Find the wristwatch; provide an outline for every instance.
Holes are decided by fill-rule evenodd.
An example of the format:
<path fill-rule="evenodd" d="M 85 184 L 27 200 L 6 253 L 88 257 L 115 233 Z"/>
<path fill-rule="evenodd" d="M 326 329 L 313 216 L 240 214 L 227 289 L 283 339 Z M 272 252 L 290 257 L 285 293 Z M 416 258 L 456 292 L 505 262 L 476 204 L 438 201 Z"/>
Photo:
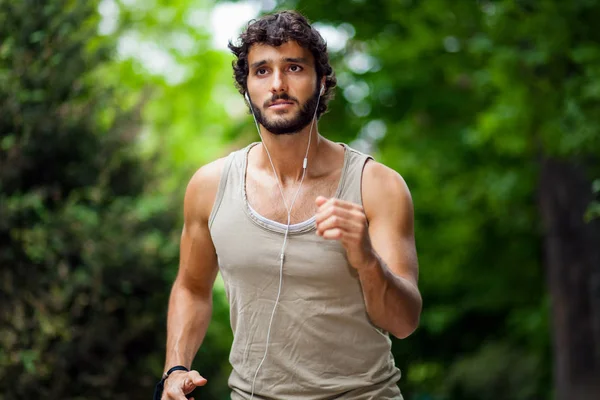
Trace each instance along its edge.
<path fill-rule="evenodd" d="M 153 400 L 161 400 L 162 395 L 164 388 L 164 383 L 165 381 L 172 372 L 180 370 L 184 371 L 189 372 L 189 369 L 183 366 L 179 365 L 171 368 L 162 375 L 162 379 L 158 382 L 155 388 Z"/>

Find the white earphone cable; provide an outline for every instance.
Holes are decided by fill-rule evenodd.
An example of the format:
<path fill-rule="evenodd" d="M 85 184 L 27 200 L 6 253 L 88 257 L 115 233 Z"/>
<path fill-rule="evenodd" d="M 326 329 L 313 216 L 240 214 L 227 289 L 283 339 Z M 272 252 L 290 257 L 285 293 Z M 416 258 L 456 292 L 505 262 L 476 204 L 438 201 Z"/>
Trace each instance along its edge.
<path fill-rule="evenodd" d="M 308 161 L 307 159 L 312 137 L 312 132 L 314 125 L 322 91 L 320 90 L 309 133 L 308 143 L 302 167 L 303 171 L 299 186 L 295 194 L 289 207 L 286 201 L 282 185 L 280 181 L 269 151 L 262 137 L 258 123 L 248 94 L 246 92 L 246 98 L 249 104 L 259 136 L 264 146 L 269 160 L 285 207 L 287 212 L 287 224 L 280 256 L 279 286 L 275 304 L 272 311 L 268 327 L 264 355 L 259 364 L 255 372 L 251 387 L 251 395 L 250 400 L 252 400 L 254 395 L 256 378 L 267 356 L 270 339 L 271 329 L 275 313 L 281 295 L 283 276 L 283 267 L 288 236 L 291 223 L 291 214 L 293 207 L 300 192 L 306 173 Z"/>

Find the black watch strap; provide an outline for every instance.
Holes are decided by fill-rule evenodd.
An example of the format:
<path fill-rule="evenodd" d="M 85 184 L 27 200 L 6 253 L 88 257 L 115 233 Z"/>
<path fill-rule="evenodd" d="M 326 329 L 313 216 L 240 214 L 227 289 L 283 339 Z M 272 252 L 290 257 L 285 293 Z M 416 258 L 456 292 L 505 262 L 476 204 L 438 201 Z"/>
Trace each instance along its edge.
<path fill-rule="evenodd" d="M 171 368 L 163 374 L 162 378 L 161 379 L 157 384 L 155 388 L 153 400 L 161 400 L 162 395 L 164 388 L 164 382 L 172 372 L 180 370 L 184 371 L 189 372 L 189 369 L 183 366 L 179 365 Z"/>
<path fill-rule="evenodd" d="M 183 366 L 179 365 L 171 368 L 166 372 L 163 374 L 162 379 L 165 380 L 171 373 L 175 371 L 182 370 L 188 372 L 189 372 L 189 369 Z"/>

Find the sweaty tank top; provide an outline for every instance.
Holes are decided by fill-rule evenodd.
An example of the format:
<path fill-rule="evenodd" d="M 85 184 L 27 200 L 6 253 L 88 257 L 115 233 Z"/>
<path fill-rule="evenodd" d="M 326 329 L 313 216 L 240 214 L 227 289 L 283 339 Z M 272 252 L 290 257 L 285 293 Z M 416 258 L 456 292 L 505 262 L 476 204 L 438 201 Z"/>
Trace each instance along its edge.
<path fill-rule="evenodd" d="M 401 373 L 394 363 L 389 335 L 372 324 L 368 318 L 358 275 L 348 263 L 341 243 L 316 236 L 314 218 L 291 226 L 286 249 L 281 292 L 271 328 L 268 352 L 255 381 L 254 400 L 323 400 L 327 399 L 374 400 L 402 399 L 397 383 Z M 234 337 L 229 359 L 233 369 L 228 381 L 232 400 L 250 400 L 253 378 L 264 355 L 270 318 L 278 294 L 280 267 L 279 257 L 286 226 L 258 215 L 247 202 L 245 183 L 247 156 L 253 144 L 241 150 L 231 153 L 226 160 L 209 222 L 209 226 L 230 307 L 230 321 Z M 369 157 L 345 145 L 343 169 L 335 197 L 362 205 L 361 184 L 363 167 Z"/>

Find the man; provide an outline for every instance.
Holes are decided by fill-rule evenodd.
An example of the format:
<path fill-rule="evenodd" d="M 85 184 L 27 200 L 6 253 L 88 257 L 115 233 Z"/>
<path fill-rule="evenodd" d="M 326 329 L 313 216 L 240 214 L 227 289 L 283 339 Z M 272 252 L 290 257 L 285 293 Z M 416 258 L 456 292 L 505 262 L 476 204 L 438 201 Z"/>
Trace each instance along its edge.
<path fill-rule="evenodd" d="M 233 64 L 237 87 L 246 98 L 263 140 L 200 168 L 188 183 L 184 203 L 184 225 L 181 241 L 180 266 L 169 301 L 167 350 L 165 371 L 172 371 L 164 381 L 163 399 L 185 400 L 185 395 L 207 382 L 197 371 L 188 371 L 205 335 L 211 314 L 212 287 L 218 271 L 222 273 L 231 311 L 231 323 L 234 335 L 230 358 L 233 369 L 229 381 L 232 399 L 402 399 L 397 383 L 401 374 L 394 364 L 388 332 L 401 339 L 411 334 L 418 325 L 422 302 L 417 286 L 418 269 L 414 238 L 412 201 L 406 184 L 396 172 L 345 145 L 329 141 L 319 134 L 315 123 L 326 110 L 336 83 L 323 38 L 300 14 L 290 11 L 269 15 L 250 23 L 237 45 L 229 44 L 236 58 Z"/>

